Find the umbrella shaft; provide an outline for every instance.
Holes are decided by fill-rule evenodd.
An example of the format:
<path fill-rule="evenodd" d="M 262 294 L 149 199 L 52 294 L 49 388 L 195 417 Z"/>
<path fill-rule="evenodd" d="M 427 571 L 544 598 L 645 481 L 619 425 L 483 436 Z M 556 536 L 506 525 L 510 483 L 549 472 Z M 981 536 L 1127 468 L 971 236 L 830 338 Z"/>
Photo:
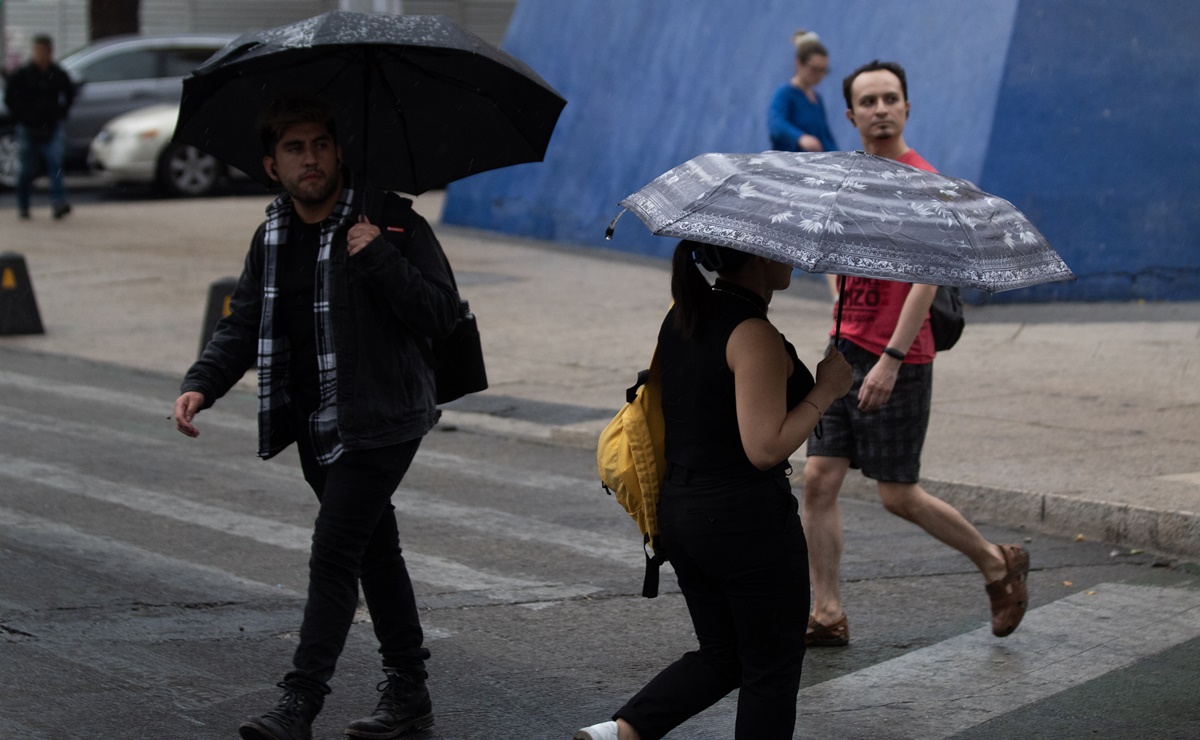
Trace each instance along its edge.
<path fill-rule="evenodd" d="M 834 342 L 836 347 L 840 339 L 840 326 L 842 322 L 842 314 L 844 303 L 846 276 L 841 274 L 838 281 L 839 285 L 838 292 L 838 302 L 836 316 Z"/>

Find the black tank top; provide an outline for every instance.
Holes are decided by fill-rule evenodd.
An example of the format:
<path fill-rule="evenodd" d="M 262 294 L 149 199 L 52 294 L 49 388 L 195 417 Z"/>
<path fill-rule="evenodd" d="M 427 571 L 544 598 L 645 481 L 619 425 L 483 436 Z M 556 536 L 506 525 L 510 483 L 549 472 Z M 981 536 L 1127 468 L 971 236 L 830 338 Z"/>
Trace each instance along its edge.
<path fill-rule="evenodd" d="M 675 308 L 669 312 L 660 329 L 657 352 L 662 370 L 663 404 L 665 423 L 665 452 L 668 462 L 694 471 L 732 477 L 779 474 L 787 468 L 786 460 L 769 471 L 761 471 L 750 462 L 742 445 L 736 413 L 734 375 L 726 362 L 726 348 L 730 335 L 743 321 L 754 318 L 766 319 L 766 302 L 753 292 L 719 279 L 712 292 L 709 310 L 705 311 L 696 336 L 687 339 L 675 328 Z M 794 347 L 784 339 L 785 348 L 793 363 L 794 370 L 787 383 L 787 408 L 791 409 L 810 392 L 815 384 L 812 374 L 797 356 Z"/>

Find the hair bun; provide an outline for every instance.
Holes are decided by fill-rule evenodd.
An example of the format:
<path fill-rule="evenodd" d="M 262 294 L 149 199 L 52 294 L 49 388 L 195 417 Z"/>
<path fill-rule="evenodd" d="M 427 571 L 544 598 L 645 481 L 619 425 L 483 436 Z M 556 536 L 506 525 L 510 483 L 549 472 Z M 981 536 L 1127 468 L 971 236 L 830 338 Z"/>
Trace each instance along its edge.
<path fill-rule="evenodd" d="M 803 46 L 813 43 L 818 43 L 821 41 L 817 33 L 803 29 L 799 29 L 793 33 L 792 38 L 793 46 L 798 50 Z"/>

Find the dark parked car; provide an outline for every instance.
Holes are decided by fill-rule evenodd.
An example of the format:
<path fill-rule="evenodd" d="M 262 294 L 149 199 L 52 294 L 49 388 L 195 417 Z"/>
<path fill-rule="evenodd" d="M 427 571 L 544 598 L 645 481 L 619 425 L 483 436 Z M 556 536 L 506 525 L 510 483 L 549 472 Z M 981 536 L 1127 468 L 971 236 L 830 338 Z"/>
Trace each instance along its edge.
<path fill-rule="evenodd" d="M 181 80 L 235 36 L 221 34 L 178 34 L 180 35 L 114 37 L 91 44 L 62 58 L 59 63 L 81 87 L 67 121 L 65 158 L 67 170 L 86 170 L 89 147 L 93 139 L 108 121 L 121 114 L 157 103 L 179 104 L 182 93 Z M 0 102 L 0 185 L 11 187 L 15 184 L 18 162 L 13 123 L 6 108 Z"/>

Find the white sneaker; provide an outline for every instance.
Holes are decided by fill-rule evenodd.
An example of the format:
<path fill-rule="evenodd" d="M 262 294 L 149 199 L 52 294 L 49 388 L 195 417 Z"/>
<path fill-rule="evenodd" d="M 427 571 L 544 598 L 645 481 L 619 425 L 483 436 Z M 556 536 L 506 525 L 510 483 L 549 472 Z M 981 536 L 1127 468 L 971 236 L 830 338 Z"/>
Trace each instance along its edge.
<path fill-rule="evenodd" d="M 607 721 L 578 730 L 573 737 L 573 740 L 618 740 L 618 727 L 616 721 Z"/>

